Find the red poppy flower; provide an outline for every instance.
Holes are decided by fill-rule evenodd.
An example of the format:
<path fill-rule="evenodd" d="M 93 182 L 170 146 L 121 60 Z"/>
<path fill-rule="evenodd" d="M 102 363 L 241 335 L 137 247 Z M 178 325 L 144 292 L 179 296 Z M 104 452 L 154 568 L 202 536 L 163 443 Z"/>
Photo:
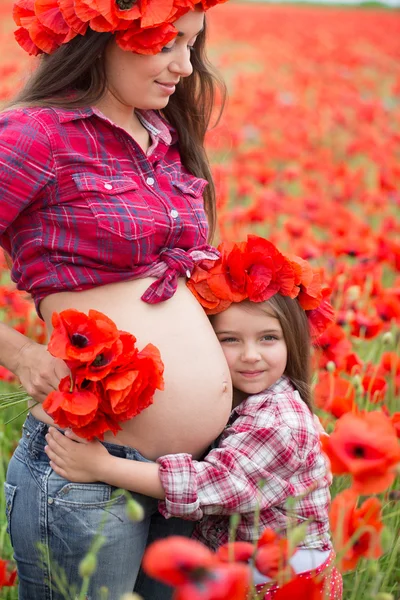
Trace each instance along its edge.
<path fill-rule="evenodd" d="M 6 560 L 0 558 L 0 591 L 4 587 L 10 587 L 14 586 L 16 580 L 17 574 L 16 569 L 13 569 L 9 566 L 11 565 L 10 561 Z"/>
<path fill-rule="evenodd" d="M 357 337 L 361 337 L 367 339 L 371 339 L 377 336 L 382 330 L 384 325 L 381 319 L 377 316 L 370 316 L 357 311 L 354 315 L 352 320 L 351 327 L 351 334 Z"/>
<path fill-rule="evenodd" d="M 256 551 L 256 547 L 252 543 L 243 541 L 238 541 L 234 542 L 231 542 L 224 544 L 218 548 L 216 552 L 216 556 L 220 562 L 243 562 L 247 563 Z"/>
<path fill-rule="evenodd" d="M 353 412 L 356 407 L 355 400 L 355 391 L 352 383 L 348 380 L 343 378 L 336 371 L 335 373 L 321 372 L 317 383 L 314 389 L 314 397 L 315 405 L 325 411 L 330 413 L 338 419 L 347 412 Z"/>
<path fill-rule="evenodd" d="M 91 362 L 80 364 L 74 371 L 75 379 L 79 386 L 79 382 L 83 380 L 98 381 L 103 379 L 119 366 L 118 361 L 123 352 L 124 346 L 121 339 L 117 339 L 109 348 L 104 348 Z M 124 354 L 121 359 L 127 359 L 126 355 Z M 135 336 L 130 336 L 134 339 L 133 344 L 136 340 Z"/>
<path fill-rule="evenodd" d="M 117 43 L 123 50 L 151 55 L 161 52 L 163 47 L 176 37 L 177 31 L 175 27 L 170 23 L 164 23 L 156 27 L 145 29 L 141 29 L 139 22 L 131 24 L 129 28 L 125 31 L 118 31 L 115 38 Z"/>
<path fill-rule="evenodd" d="M 354 487 L 359 493 L 366 494 L 382 492 L 393 483 L 395 476 L 394 468 L 400 461 L 400 448 L 393 425 L 388 417 L 381 411 L 354 414 L 348 413 L 341 417 L 336 423 L 334 432 L 329 436 L 321 436 L 322 448 L 330 460 L 332 473 L 337 474 L 350 473 L 354 479 Z"/>
<path fill-rule="evenodd" d="M 157 541 L 150 545 L 143 556 L 142 567 L 148 575 L 169 585 L 178 587 L 174 596 L 175 600 L 237 600 L 246 600 L 250 581 L 250 570 L 247 565 L 231 563 L 225 564 L 219 563 L 216 555 L 198 541 L 176 536 L 172 536 Z"/>
<path fill-rule="evenodd" d="M 397 413 L 392 414 L 390 418 L 391 418 L 391 421 L 394 427 L 398 438 L 400 438 L 400 412 L 395 412 Z"/>
<path fill-rule="evenodd" d="M 13 6 L 13 19 L 17 26 L 21 26 L 25 28 L 29 27 L 35 19 L 34 0 L 16 0 Z"/>
<path fill-rule="evenodd" d="M 35 0 L 35 14 L 38 20 L 46 29 L 51 31 L 55 34 L 66 36 L 70 29 L 63 17 L 58 5 L 58 0 Z"/>
<path fill-rule="evenodd" d="M 317 338 L 316 342 L 316 346 L 322 353 L 320 360 L 320 366 L 324 367 L 327 363 L 331 361 L 335 363 L 336 367 L 341 368 L 345 361 L 346 356 L 351 353 L 352 349 L 351 343 L 346 336 L 346 334 L 342 328 L 335 324 L 333 324 L 328 327 L 324 333 Z"/>
<path fill-rule="evenodd" d="M 277 579 L 279 575 L 287 574 L 285 576 L 291 578 L 294 574 L 293 570 L 289 567 L 288 562 L 290 558 L 289 553 L 289 541 L 285 538 L 279 536 L 276 532 L 268 527 L 262 534 L 257 543 L 257 552 L 255 558 L 255 565 L 261 573 L 272 579 Z"/>
<path fill-rule="evenodd" d="M 149 343 L 145 348 L 134 357 L 127 366 L 125 370 L 121 369 L 114 373 L 112 373 L 102 380 L 102 385 L 111 411 L 119 421 L 125 421 L 137 415 L 154 402 L 153 401 L 154 394 L 156 389 L 162 390 L 164 386 L 163 375 L 164 366 L 157 348 Z"/>
<path fill-rule="evenodd" d="M 342 572 L 355 569 L 360 558 L 378 559 L 383 553 L 380 541 L 383 524 L 381 520 L 381 504 L 377 497 L 368 498 L 357 510 L 358 493 L 351 489 L 347 489 L 335 497 L 330 508 L 330 521 L 336 553 L 340 556 L 338 567 Z M 359 535 L 349 547 L 350 540 L 358 531 Z M 346 547 L 348 549 L 343 556 L 342 553 Z"/>
<path fill-rule="evenodd" d="M 366 374 L 362 379 L 362 384 L 364 392 L 368 399 L 372 403 L 376 403 L 383 402 L 385 398 L 386 393 L 388 389 L 388 385 L 386 379 L 375 374 L 371 375 Z"/>
<path fill-rule="evenodd" d="M 104 349 L 112 346 L 119 337 L 119 333 L 114 322 L 103 314 L 94 310 L 90 310 L 88 316 L 81 312 L 74 309 L 63 310 L 60 314 L 54 312 L 52 316 L 52 321 L 53 329 L 49 343 L 48 350 L 52 355 L 67 361 L 89 362 L 94 361 L 97 355 L 101 353 Z"/>
<path fill-rule="evenodd" d="M 54 391 L 49 394 L 43 404 L 43 408 L 54 420 L 57 425 L 64 428 L 71 427 L 72 429 L 85 426 L 93 420 L 98 410 L 99 404 L 99 399 L 98 395 L 89 390 L 79 390 L 75 388 L 71 392 L 71 377 L 66 377 L 61 380 L 58 391 Z"/>
<path fill-rule="evenodd" d="M 75 0 L 58 0 L 58 6 L 63 18 L 70 28 L 75 32 L 81 35 L 85 35 L 89 24 L 79 19 L 75 11 Z"/>
<path fill-rule="evenodd" d="M 85 425 L 79 426 L 71 426 L 71 428 L 75 434 L 90 441 L 97 439 L 104 440 L 104 433 L 110 431 L 115 435 L 122 429 L 115 416 L 108 414 L 106 410 L 102 410 L 103 407 L 100 403 L 100 408 L 90 422 Z"/>

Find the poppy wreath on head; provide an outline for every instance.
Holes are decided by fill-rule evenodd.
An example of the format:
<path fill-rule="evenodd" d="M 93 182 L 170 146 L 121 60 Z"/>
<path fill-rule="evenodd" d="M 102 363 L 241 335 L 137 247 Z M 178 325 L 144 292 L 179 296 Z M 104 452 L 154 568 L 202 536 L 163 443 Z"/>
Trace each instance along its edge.
<path fill-rule="evenodd" d="M 221 257 L 215 262 L 204 261 L 197 264 L 187 285 L 209 316 L 224 311 L 233 303 L 241 302 L 247 299 L 252 302 L 261 302 L 269 300 L 275 294 L 296 298 L 308 317 L 312 336 L 317 337 L 333 321 L 334 313 L 329 298 L 331 290 L 321 282 L 320 274 L 304 260 L 296 256 L 284 256 L 269 240 L 253 235 L 249 235 L 246 242 L 223 242 L 217 247 Z"/>
<path fill-rule="evenodd" d="M 198 7 L 205 11 L 215 5 L 227 0 L 16 0 L 13 7 L 13 17 L 18 28 L 14 34 L 17 42 L 29 55 L 51 54 L 78 35 L 84 35 L 89 28 L 97 32 L 110 32 L 115 34 L 116 43 L 124 50 L 144 54 L 156 54 L 179 33 L 173 23 L 186 13 Z"/>
<path fill-rule="evenodd" d="M 78 436 L 91 440 L 95 438 L 104 439 L 104 432 L 111 431 L 115 434 L 121 429 L 119 423 L 133 418 L 153 403 L 153 397 L 156 389 L 163 390 L 164 386 L 163 376 L 164 366 L 157 348 L 149 343 L 140 352 L 136 346 L 136 339 L 132 334 L 118 330 L 114 322 L 101 312 L 90 310 L 87 315 L 72 308 L 52 315 L 53 329 L 48 347 L 49 352 L 54 356 L 63 360 L 71 370 L 71 375 L 62 379 L 57 390 L 50 393 L 43 404 L 43 408 L 54 420 L 58 426 L 71 428 Z"/>

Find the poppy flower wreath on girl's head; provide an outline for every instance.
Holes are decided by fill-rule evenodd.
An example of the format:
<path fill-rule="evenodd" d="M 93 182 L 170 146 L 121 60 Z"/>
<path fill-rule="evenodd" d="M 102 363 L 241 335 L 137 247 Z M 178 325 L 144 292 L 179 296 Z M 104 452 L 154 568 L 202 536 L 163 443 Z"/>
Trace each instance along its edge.
<path fill-rule="evenodd" d="M 88 315 L 70 308 L 59 313 L 53 313 L 52 319 L 53 329 L 48 347 L 49 352 L 54 356 L 63 360 L 71 370 L 71 375 L 61 380 L 58 391 L 51 392 L 43 404 L 43 408 L 54 420 L 58 426 L 71 428 L 78 436 L 91 440 L 95 438 L 104 439 L 105 431 L 112 431 L 115 435 L 121 428 L 119 423 L 131 419 L 153 403 L 153 397 L 156 389 L 162 390 L 164 386 L 163 375 L 164 366 L 157 348 L 150 343 L 140 351 L 135 347 L 136 339 L 132 334 L 118 330 L 114 322 L 101 312 L 90 310 Z"/>
<path fill-rule="evenodd" d="M 329 301 L 330 289 L 322 284 L 320 274 L 304 260 L 295 256 L 288 257 L 280 253 L 272 243 L 258 236 L 249 235 L 247 241 L 238 243 L 222 242 L 218 247 L 221 256 L 216 262 L 204 261 L 197 264 L 187 285 L 208 314 L 216 314 L 226 309 L 233 303 L 248 299 L 253 302 L 261 302 L 266 301 L 277 293 L 297 299 L 304 310 L 309 320 L 311 335 L 316 338 L 334 318 L 334 312 Z"/>
<path fill-rule="evenodd" d="M 156 54 L 179 33 L 172 23 L 188 12 L 198 7 L 205 11 L 213 6 L 227 0 L 16 0 L 13 9 L 13 18 L 19 28 L 15 32 L 15 37 L 20 46 L 31 55 L 51 54 L 62 45 L 68 42 L 78 35 L 84 35 L 89 28 L 97 32 L 114 32 L 117 44 L 124 50 L 145 54 Z"/>

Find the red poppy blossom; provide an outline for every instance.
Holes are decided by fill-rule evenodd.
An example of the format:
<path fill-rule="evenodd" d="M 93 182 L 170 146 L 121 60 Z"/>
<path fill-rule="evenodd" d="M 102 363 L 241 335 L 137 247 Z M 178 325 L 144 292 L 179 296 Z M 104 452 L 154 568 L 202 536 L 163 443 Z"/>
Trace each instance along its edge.
<path fill-rule="evenodd" d="M 99 402 L 99 398 L 96 394 L 89 390 L 80 390 L 74 389 L 71 392 L 71 377 L 66 377 L 61 380 L 58 391 L 54 391 L 49 394 L 43 404 L 43 408 L 54 420 L 60 427 L 66 428 L 71 427 L 74 431 L 74 428 L 84 426 L 90 423 L 94 418 L 98 410 Z"/>
<path fill-rule="evenodd" d="M 379 493 L 387 489 L 393 482 L 395 478 L 395 467 L 400 461 L 400 446 L 397 439 L 396 432 L 389 418 L 381 411 L 375 411 L 356 414 L 347 413 L 336 422 L 335 429 L 331 435 L 321 437 L 322 448 L 329 458 L 333 475 L 347 473 L 352 474 L 354 481 L 353 486 L 361 494 Z"/>
<path fill-rule="evenodd" d="M 219 563 L 216 555 L 198 541 L 177 536 L 173 536 L 157 541 L 150 545 L 143 556 L 142 567 L 148 575 L 169 585 L 177 587 L 174 597 L 175 600 L 236 600 L 246 600 L 250 581 L 250 570 L 247 565 L 234 563 Z"/>
<path fill-rule="evenodd" d="M 383 553 L 380 540 L 383 527 L 381 519 L 381 504 L 378 498 L 370 497 L 357 509 L 358 493 L 350 488 L 337 495 L 333 501 L 330 510 L 330 522 L 335 548 L 340 557 L 338 566 L 339 570 L 344 571 L 355 569 L 360 558 L 378 559 Z M 349 547 L 350 540 L 358 531 L 359 535 Z M 346 548 L 348 549 L 343 556 L 342 551 Z"/>
<path fill-rule="evenodd" d="M 285 574 L 285 576 L 291 578 L 294 574 L 293 569 L 289 567 L 288 562 L 291 557 L 289 554 L 290 548 L 288 539 L 279 536 L 276 532 L 271 529 L 267 528 L 260 537 L 257 544 L 257 552 L 255 556 L 255 566 L 264 575 L 272 579 L 277 579 L 279 575 Z M 293 555 L 296 550 L 294 550 Z"/>
<path fill-rule="evenodd" d="M 111 411 L 119 421 L 125 421 L 137 415 L 150 405 L 153 401 L 153 397 L 156 389 L 162 390 L 164 386 L 163 375 L 164 366 L 157 348 L 149 343 L 141 352 L 137 353 L 133 359 L 127 366 L 125 370 L 120 369 L 116 372 L 109 375 L 101 382 Z"/>
<path fill-rule="evenodd" d="M 17 573 L 16 569 L 12 569 L 10 565 L 11 565 L 10 561 L 6 560 L 0 558 L 0 591 L 4 587 L 13 587 L 16 581 Z"/>
<path fill-rule="evenodd" d="M 114 322 L 98 311 L 90 310 L 88 315 L 74 309 L 63 310 L 60 314 L 54 312 L 52 316 L 52 321 L 53 329 L 48 347 L 49 352 L 53 355 L 66 361 L 74 361 L 83 362 L 94 361 L 97 355 L 101 353 L 104 349 L 112 346 L 119 337 L 119 332 Z"/>
<path fill-rule="evenodd" d="M 388 385 L 386 379 L 382 377 L 375 374 L 369 375 L 367 374 L 362 377 L 362 384 L 364 391 L 365 395 L 371 403 L 376 403 L 383 402 L 385 398 L 386 393 L 388 389 Z"/>
<path fill-rule="evenodd" d="M 331 373 L 325 371 L 320 373 L 318 381 L 314 389 L 314 400 L 317 407 L 325 411 L 330 413 L 337 418 L 348 412 L 353 412 L 356 407 L 355 400 L 355 389 L 350 381 L 340 376 L 337 372 Z"/>

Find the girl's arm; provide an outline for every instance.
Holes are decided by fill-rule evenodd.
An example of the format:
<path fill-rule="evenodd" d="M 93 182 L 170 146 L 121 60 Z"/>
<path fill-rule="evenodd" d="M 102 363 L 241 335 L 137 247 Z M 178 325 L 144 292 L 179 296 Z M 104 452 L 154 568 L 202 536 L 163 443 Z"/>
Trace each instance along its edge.
<path fill-rule="evenodd" d="M 165 495 L 159 475 L 159 465 L 155 463 L 134 461 L 112 456 L 99 441 L 89 442 L 81 439 L 79 443 L 68 438 L 68 430 L 64 435 L 52 426 L 46 436 L 48 445 L 45 449 L 46 453 L 50 459 L 50 466 L 62 477 L 71 481 L 87 483 L 101 481 L 118 488 L 122 488 L 159 499 L 163 499 Z"/>

